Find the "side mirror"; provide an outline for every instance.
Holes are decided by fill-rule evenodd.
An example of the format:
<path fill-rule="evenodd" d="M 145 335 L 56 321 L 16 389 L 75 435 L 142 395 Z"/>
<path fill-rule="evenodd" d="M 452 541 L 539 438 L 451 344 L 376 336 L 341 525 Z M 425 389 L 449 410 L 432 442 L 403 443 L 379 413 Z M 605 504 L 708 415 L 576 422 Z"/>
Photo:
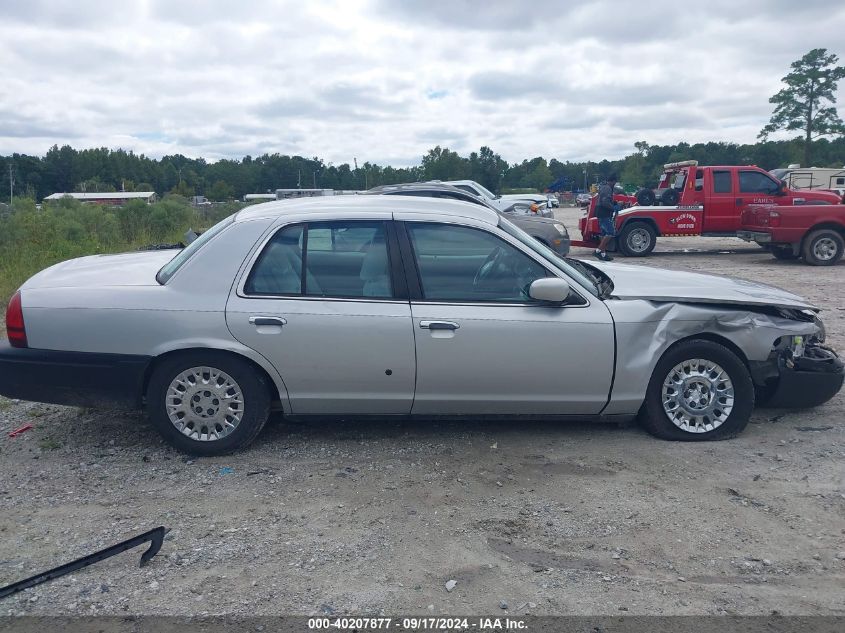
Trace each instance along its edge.
<path fill-rule="evenodd" d="M 778 187 L 776 195 L 781 196 L 785 195 L 785 191 L 786 185 L 785 181 L 781 180 L 778 183 Z"/>
<path fill-rule="evenodd" d="M 531 283 L 528 290 L 529 296 L 533 299 L 540 301 L 560 304 L 564 302 L 568 299 L 570 292 L 570 286 L 567 281 L 556 277 L 538 279 Z"/>

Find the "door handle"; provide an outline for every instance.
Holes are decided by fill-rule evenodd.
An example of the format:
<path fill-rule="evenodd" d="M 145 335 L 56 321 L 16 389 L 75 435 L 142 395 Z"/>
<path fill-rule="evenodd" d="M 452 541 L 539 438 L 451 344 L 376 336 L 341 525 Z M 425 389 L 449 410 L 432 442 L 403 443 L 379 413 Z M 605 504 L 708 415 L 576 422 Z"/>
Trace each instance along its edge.
<path fill-rule="evenodd" d="M 280 317 L 264 316 L 249 316 L 249 323 L 258 326 L 283 326 L 287 324 L 286 319 Z"/>
<path fill-rule="evenodd" d="M 736 198 L 736 204 L 738 205 L 742 205 L 744 200 L 742 199 L 744 198 Z"/>
<path fill-rule="evenodd" d="M 456 330 L 460 327 L 457 323 L 445 321 L 439 321 L 421 320 L 419 323 L 419 327 L 423 329 L 436 330 Z"/>

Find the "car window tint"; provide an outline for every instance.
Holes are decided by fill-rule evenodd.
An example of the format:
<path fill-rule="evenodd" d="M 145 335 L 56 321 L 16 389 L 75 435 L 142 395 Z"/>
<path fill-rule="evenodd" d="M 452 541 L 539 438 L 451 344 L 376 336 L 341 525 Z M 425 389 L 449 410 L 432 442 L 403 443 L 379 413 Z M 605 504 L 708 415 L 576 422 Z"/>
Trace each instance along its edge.
<path fill-rule="evenodd" d="M 713 193 L 728 193 L 732 192 L 731 175 L 730 171 L 713 171 Z"/>
<path fill-rule="evenodd" d="M 391 298 L 393 294 L 385 226 L 383 222 L 323 222 L 307 224 L 305 295 L 313 296 L 360 298 Z"/>
<path fill-rule="evenodd" d="M 762 173 L 754 171 L 740 171 L 739 176 L 739 188 L 741 193 L 761 193 L 773 195 L 778 192 L 778 186 L 776 182 L 768 176 Z"/>
<path fill-rule="evenodd" d="M 418 268 L 423 297 L 428 300 L 451 301 L 516 302 L 529 302 L 528 287 L 534 280 L 545 277 L 547 273 L 543 267 L 520 251 L 497 237 L 483 230 L 444 224 L 407 223 Z"/>
<path fill-rule="evenodd" d="M 268 295 L 298 295 L 302 293 L 302 264 L 303 226 L 299 225 L 280 230 L 271 239 L 265 247 L 255 264 L 245 284 L 244 289 L 247 294 Z"/>

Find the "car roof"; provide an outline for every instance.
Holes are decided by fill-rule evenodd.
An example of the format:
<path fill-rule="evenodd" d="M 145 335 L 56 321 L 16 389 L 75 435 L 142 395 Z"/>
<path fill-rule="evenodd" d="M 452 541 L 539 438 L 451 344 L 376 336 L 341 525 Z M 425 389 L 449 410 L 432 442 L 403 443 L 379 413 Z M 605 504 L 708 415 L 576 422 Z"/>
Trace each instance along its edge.
<path fill-rule="evenodd" d="M 473 203 L 449 199 L 409 196 L 359 195 L 317 196 L 280 200 L 249 206 L 236 214 L 235 221 L 245 221 L 257 219 L 275 219 L 285 215 L 309 211 L 332 212 L 337 214 L 340 220 L 346 214 L 352 215 L 368 211 L 384 211 L 429 214 L 441 214 L 447 216 L 461 216 L 478 220 L 493 225 L 498 225 L 499 216 L 496 211 Z"/>

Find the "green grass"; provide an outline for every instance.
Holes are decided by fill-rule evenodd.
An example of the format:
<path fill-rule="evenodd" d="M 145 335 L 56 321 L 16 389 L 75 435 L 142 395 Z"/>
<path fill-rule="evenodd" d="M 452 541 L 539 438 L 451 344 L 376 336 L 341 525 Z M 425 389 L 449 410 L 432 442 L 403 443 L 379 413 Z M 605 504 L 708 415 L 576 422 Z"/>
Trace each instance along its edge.
<path fill-rule="evenodd" d="M 84 255 L 127 252 L 149 244 L 179 242 L 187 228 L 204 229 L 243 206 L 234 204 L 214 209 L 201 215 L 182 197 L 169 196 L 151 206 L 137 200 L 119 208 L 94 205 L 84 205 L 72 199 L 65 199 L 36 208 L 34 201 L 27 199 L 15 199 L 12 212 L 0 217 L 0 305 L 5 315 L 5 307 L 12 294 L 32 275 L 56 263 Z"/>
<path fill-rule="evenodd" d="M 48 437 L 39 440 L 38 445 L 42 450 L 56 450 L 62 447 L 62 443 L 54 438 Z"/>

